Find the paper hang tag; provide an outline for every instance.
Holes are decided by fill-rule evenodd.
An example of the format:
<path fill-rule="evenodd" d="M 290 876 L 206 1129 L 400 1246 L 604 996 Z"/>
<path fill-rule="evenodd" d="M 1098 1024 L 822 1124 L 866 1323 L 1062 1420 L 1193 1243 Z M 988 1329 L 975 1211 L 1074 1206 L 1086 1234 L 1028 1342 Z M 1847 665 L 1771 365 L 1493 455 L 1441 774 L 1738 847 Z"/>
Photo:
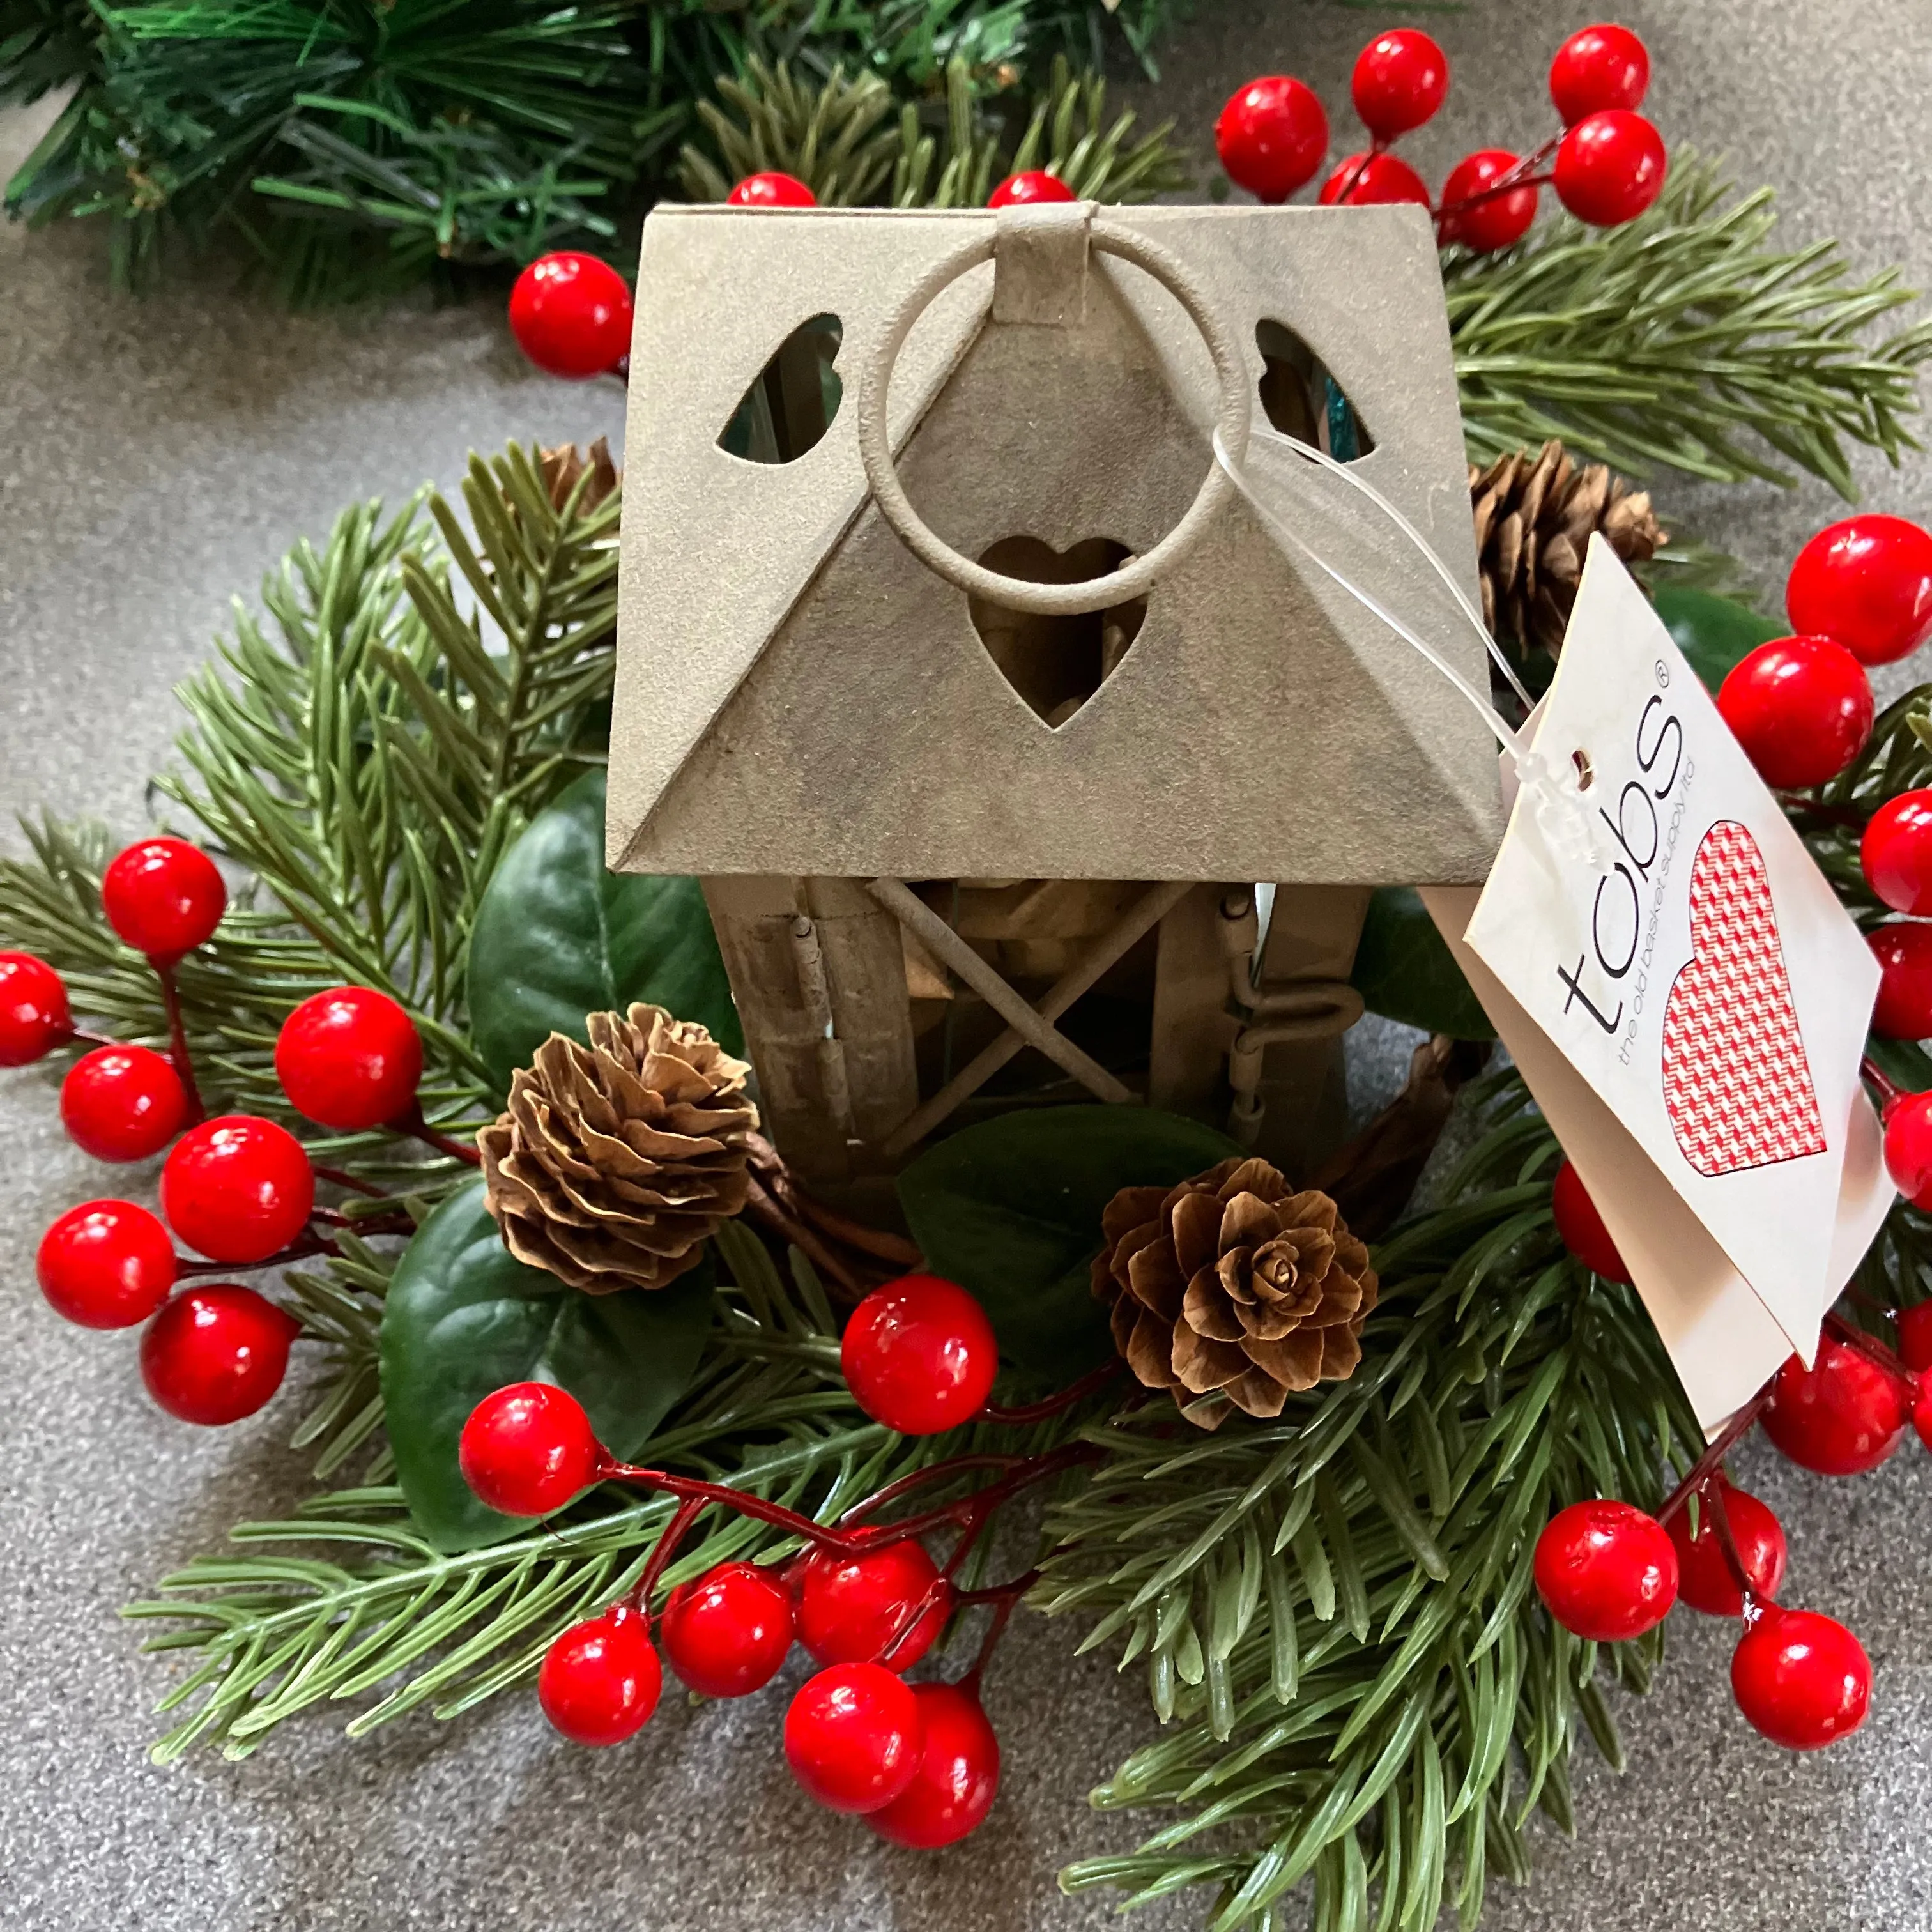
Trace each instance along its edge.
<path fill-rule="evenodd" d="M 1574 763 L 1593 809 L 1588 858 L 1561 850 L 1528 796 L 1518 798 L 1490 877 L 1470 914 L 1466 894 L 1428 894 L 1430 905 L 1619 1244 L 1701 1417 L 1721 1416 L 1762 1382 L 1791 1348 L 1811 1360 L 1821 1322 L 1892 1200 L 1858 1067 L 1880 974 L 1870 950 L 1636 584 L 1600 537 L 1594 536 L 1555 681 L 1532 722 L 1543 763 Z"/>

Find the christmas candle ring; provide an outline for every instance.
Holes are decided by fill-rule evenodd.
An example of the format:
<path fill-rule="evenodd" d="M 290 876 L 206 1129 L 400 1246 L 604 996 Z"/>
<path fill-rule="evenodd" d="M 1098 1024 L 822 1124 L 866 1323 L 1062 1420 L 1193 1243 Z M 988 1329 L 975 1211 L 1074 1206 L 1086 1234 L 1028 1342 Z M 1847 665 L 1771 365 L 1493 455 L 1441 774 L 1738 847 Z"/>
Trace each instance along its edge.
<path fill-rule="evenodd" d="M 1199 492 L 1173 530 L 1146 553 L 1106 576 L 1059 585 L 1033 582 L 996 572 L 953 550 L 926 526 L 908 500 L 893 464 L 886 430 L 888 388 L 896 355 L 921 314 L 947 286 L 994 255 L 999 230 L 991 226 L 940 262 L 910 292 L 861 371 L 855 416 L 859 448 L 872 494 L 883 515 L 909 548 L 934 572 L 962 591 L 1012 610 L 1046 615 L 1074 615 L 1106 608 L 1142 595 L 1180 562 L 1234 487 L 1219 462 L 1210 462 Z M 1214 362 L 1220 392 L 1216 427 L 1222 443 L 1238 463 L 1246 452 L 1250 418 L 1249 371 L 1235 336 L 1186 267 L 1171 252 L 1137 232 L 1114 223 L 1094 219 L 1088 236 L 1091 249 L 1132 263 L 1157 280 L 1180 305 L 1200 332 Z"/>

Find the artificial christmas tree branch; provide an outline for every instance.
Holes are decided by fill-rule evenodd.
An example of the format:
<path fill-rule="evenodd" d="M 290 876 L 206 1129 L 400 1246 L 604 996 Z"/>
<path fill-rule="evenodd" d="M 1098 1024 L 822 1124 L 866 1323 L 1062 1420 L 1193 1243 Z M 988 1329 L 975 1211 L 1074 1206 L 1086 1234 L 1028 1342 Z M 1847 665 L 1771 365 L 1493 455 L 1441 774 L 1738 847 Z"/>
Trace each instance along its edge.
<path fill-rule="evenodd" d="M 1650 211 L 1620 227 L 1593 231 L 1567 218 L 1538 230 L 1521 248 L 1493 257 L 1451 252 L 1444 276 L 1469 454 L 1478 464 L 1554 439 L 1636 476 L 1667 466 L 1717 481 L 1792 481 L 1789 463 L 1823 478 L 1848 498 L 1854 494 L 1845 446 L 1856 442 L 1878 448 L 1894 462 L 1918 444 L 1906 426 L 1918 407 L 1915 371 L 1932 356 L 1932 322 L 1920 322 L 1872 344 L 1864 332 L 1913 299 L 1890 271 L 1858 284 L 1832 242 L 1784 254 L 1766 246 L 1775 218 L 1768 188 L 1737 200 L 1714 164 L 1679 149 L 1663 195 Z"/>

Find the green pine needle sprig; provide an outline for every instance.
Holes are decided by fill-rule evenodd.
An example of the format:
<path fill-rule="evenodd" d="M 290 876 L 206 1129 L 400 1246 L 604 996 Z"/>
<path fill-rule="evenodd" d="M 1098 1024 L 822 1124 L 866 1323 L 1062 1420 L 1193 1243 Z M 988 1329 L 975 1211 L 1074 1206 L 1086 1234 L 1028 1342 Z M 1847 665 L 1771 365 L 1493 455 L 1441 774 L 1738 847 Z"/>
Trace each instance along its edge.
<path fill-rule="evenodd" d="M 1558 436 L 1574 449 L 1640 476 L 1664 466 L 1720 482 L 1759 478 L 1790 484 L 1794 465 L 1854 496 L 1847 446 L 1874 447 L 1893 462 L 1918 445 L 1906 425 L 1918 410 L 1917 370 L 1932 356 L 1932 320 L 1922 320 L 1874 341 L 1869 332 L 1915 298 L 1890 270 L 1858 282 L 1835 244 L 1825 241 L 1788 253 L 1766 246 L 1776 220 L 1769 189 L 1737 197 L 1715 164 L 1680 151 L 1659 202 L 1634 222 L 1608 230 L 1589 230 L 1567 216 L 1538 228 L 1522 246 L 1496 257 L 1450 252 L 1444 278 L 1466 438 L 1472 462 Z"/>

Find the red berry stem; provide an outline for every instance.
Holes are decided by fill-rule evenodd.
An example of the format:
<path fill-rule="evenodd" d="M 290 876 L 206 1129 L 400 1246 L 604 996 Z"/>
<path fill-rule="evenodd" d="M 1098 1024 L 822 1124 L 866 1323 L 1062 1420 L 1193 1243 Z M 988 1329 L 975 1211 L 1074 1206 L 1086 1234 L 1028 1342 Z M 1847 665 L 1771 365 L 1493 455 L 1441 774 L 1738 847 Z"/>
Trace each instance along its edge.
<path fill-rule="evenodd" d="M 976 1421 L 1022 1426 L 1043 1420 L 1075 1406 L 1117 1377 L 1126 1365 L 1118 1358 L 1089 1372 L 1055 1394 L 1029 1405 L 1005 1408 L 988 1402 L 973 1419 Z"/>
<path fill-rule="evenodd" d="M 681 1500 L 663 1529 L 635 1586 L 624 1600 L 644 1617 L 648 1635 L 650 1602 L 664 1573 L 685 1534 L 710 1504 L 700 1498 L 688 1497 Z"/>
<path fill-rule="evenodd" d="M 1880 1369 L 1906 1385 L 1916 1396 L 1920 1379 L 1901 1358 L 1875 1336 L 1832 1312 L 1826 1316 L 1823 1325 L 1826 1333 L 1864 1355 Z"/>
<path fill-rule="evenodd" d="M 1699 1494 L 1702 1508 L 1712 1516 L 1720 1553 L 1742 1599 L 1742 1613 L 1748 1626 L 1755 1622 L 1759 1612 L 1760 1600 L 1745 1566 L 1721 1493 L 1722 1483 L 1715 1475 L 1700 1486 Z"/>
<path fill-rule="evenodd" d="M 184 1089 L 188 1104 L 184 1124 L 190 1127 L 206 1118 L 206 1112 L 199 1093 L 176 982 L 176 960 L 151 955 L 148 960 L 158 979 L 170 1032 L 169 1056 Z"/>
<path fill-rule="evenodd" d="M 1755 1424 L 1764 1408 L 1769 1404 L 1774 1376 L 1736 1412 L 1654 1514 L 1657 1522 L 1666 1523 L 1703 1485 L 1719 1473 L 1728 1454 Z"/>
<path fill-rule="evenodd" d="M 868 1287 L 848 1264 L 838 1256 L 817 1232 L 780 1204 L 754 1173 L 747 1172 L 748 1190 L 746 1211 L 780 1238 L 796 1246 L 854 1303 L 863 1298 Z"/>
<path fill-rule="evenodd" d="M 342 1170 L 315 1163 L 314 1170 L 318 1179 L 369 1198 L 380 1199 L 389 1198 L 381 1189 Z"/>
<path fill-rule="evenodd" d="M 1560 134 L 1548 140 L 1534 152 L 1525 156 L 1484 189 L 1474 194 L 1439 206 L 1434 212 L 1439 230 L 1448 218 L 1524 187 L 1540 187 L 1552 182 L 1554 175 L 1544 166 L 1553 158 L 1562 140 Z"/>
<path fill-rule="evenodd" d="M 829 1238 L 901 1269 L 916 1269 L 924 1266 L 924 1256 L 915 1243 L 888 1231 L 872 1228 L 850 1218 L 818 1201 L 797 1184 L 770 1140 L 755 1132 L 745 1137 L 752 1164 L 758 1170 L 770 1194 L 796 1218 L 808 1223 Z"/>
<path fill-rule="evenodd" d="M 1372 135 L 1368 150 L 1360 157 L 1339 194 L 1335 197 L 1335 205 L 1346 206 L 1376 158 L 1388 148 L 1390 143 L 1379 135 Z"/>
<path fill-rule="evenodd" d="M 418 1139 L 447 1156 L 480 1168 L 482 1156 L 473 1144 L 460 1141 L 439 1132 L 428 1123 L 419 1102 L 412 1100 L 408 1109 L 388 1124 L 392 1131 Z"/>
<path fill-rule="evenodd" d="M 986 1602 L 992 1604 L 992 1614 L 973 1663 L 960 1681 L 962 1687 L 976 1694 L 984 1670 L 1003 1635 L 1018 1603 L 1039 1580 L 1041 1572 L 1036 1568 L 1004 1584 L 986 1590 L 962 1594 L 960 1601 L 971 1604 Z"/>
<path fill-rule="evenodd" d="M 1875 1090 L 1881 1103 L 1881 1112 L 1908 1096 L 1907 1090 L 1900 1088 L 1870 1057 L 1866 1056 L 1862 1060 L 1861 1071 L 1864 1079 Z"/>
<path fill-rule="evenodd" d="M 250 1270 L 284 1266 L 320 1256 L 338 1257 L 341 1251 L 335 1243 L 311 1233 L 262 1261 L 246 1264 Z M 236 1263 L 178 1258 L 176 1271 L 178 1278 L 215 1276 L 232 1278 L 238 1270 Z"/>
<path fill-rule="evenodd" d="M 967 1497 L 890 1523 L 846 1528 L 824 1525 L 775 1502 L 728 1486 L 626 1463 L 607 1456 L 596 1466 L 594 1480 L 623 1482 L 679 1498 L 724 1506 L 838 1555 L 851 1557 L 943 1527 L 968 1523 L 981 1508 L 988 1513 L 1028 1486 L 1078 1464 L 1099 1460 L 1100 1451 L 1090 1444 L 1076 1444 L 1034 1457 L 1019 1458 L 1005 1477 Z M 979 1459 L 964 1457 L 932 1466 L 920 1474 L 926 1480 L 954 1474 Z M 875 1498 L 857 1507 L 868 1509 Z"/>

